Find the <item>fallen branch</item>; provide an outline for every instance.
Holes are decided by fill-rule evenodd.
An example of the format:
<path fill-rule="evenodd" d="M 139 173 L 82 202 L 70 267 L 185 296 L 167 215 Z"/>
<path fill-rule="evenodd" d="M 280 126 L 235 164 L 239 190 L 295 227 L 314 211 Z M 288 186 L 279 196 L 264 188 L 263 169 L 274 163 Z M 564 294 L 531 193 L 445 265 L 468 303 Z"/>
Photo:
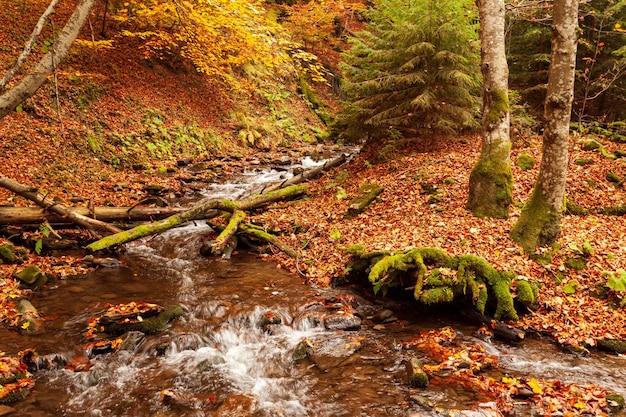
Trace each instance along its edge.
<path fill-rule="evenodd" d="M 107 234 L 114 233 L 119 233 L 121 229 L 107 223 L 81 215 L 56 202 L 52 199 L 39 193 L 37 189 L 33 187 L 27 187 L 12 180 L 4 176 L 0 176 L 0 186 L 5 188 L 23 197 L 36 203 L 46 210 L 57 214 L 62 217 L 66 218 L 86 229 L 92 231 L 103 232 Z"/>
<path fill-rule="evenodd" d="M 348 210 L 346 215 L 349 217 L 353 217 L 365 211 L 369 206 L 384 190 L 384 188 L 380 186 L 372 184 L 365 184 L 360 187 L 360 195 L 352 199 L 349 204 Z"/>
<path fill-rule="evenodd" d="M 212 211 L 217 210 L 233 212 L 236 210 L 240 210 L 244 211 L 260 207 L 268 203 L 292 198 L 296 197 L 306 192 L 306 186 L 292 186 L 261 194 L 256 194 L 237 201 L 233 201 L 224 199 L 214 199 L 204 200 L 193 208 L 187 211 L 173 215 L 165 219 L 159 221 L 137 226 L 137 227 L 108 236 L 92 243 L 86 247 L 87 250 L 94 251 L 102 250 L 110 247 L 129 242 L 136 239 L 153 234 L 165 231 L 188 221 L 205 218 L 213 217 L 219 213 L 213 211 L 209 217 L 208 213 Z"/>
<path fill-rule="evenodd" d="M 213 255 L 222 255 L 225 249 L 229 243 L 233 238 L 239 227 L 245 218 L 246 214 L 244 211 L 238 209 L 233 212 L 231 216 L 228 224 L 218 236 L 213 243 L 212 249 L 211 251 Z"/>
<path fill-rule="evenodd" d="M 282 241 L 276 236 L 266 232 L 264 230 L 257 226 L 249 224 L 241 224 L 239 227 L 242 231 L 251 236 L 255 238 L 260 239 L 269 243 L 275 246 L 279 249 L 284 252 L 291 257 L 296 258 L 298 257 L 298 253 L 292 248 Z"/>
<path fill-rule="evenodd" d="M 269 186 L 263 189 L 262 193 L 265 193 L 301 183 L 320 176 L 322 172 L 341 165 L 347 161 L 347 156 L 343 153 L 342 155 L 333 159 L 329 160 L 322 165 L 308 169 L 301 173 L 283 181 Z"/>

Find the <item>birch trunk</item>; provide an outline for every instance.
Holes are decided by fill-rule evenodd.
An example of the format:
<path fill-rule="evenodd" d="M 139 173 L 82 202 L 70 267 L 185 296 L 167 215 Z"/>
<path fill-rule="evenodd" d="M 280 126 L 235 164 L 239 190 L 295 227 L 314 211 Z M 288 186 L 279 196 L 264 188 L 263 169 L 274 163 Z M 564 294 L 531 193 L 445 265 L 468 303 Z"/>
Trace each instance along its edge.
<path fill-rule="evenodd" d="M 470 175 L 467 207 L 476 216 L 481 217 L 508 218 L 508 208 L 512 201 L 512 176 L 510 158 L 510 122 L 508 92 L 508 67 L 505 51 L 505 9 L 504 0 L 478 0 L 480 24 L 481 56 L 481 65 L 483 77 L 482 138 L 481 155 Z"/>
<path fill-rule="evenodd" d="M 47 76 L 55 70 L 58 65 L 66 56 L 71 46 L 78 35 L 82 27 L 89 17 L 96 0 L 81 0 L 50 50 L 21 82 L 0 96 L 0 119 L 1 119 L 16 108 L 20 104 L 35 93 L 47 80 Z"/>
<path fill-rule="evenodd" d="M 544 114 L 545 121 L 542 158 L 539 174 L 532 196 L 525 206 L 517 222 L 511 230 L 511 236 L 518 241 L 527 253 L 534 253 L 536 248 L 553 243 L 560 233 L 560 222 L 564 207 L 568 159 L 569 131 L 575 74 L 579 0 L 554 0 L 551 46 L 551 60 Z"/>

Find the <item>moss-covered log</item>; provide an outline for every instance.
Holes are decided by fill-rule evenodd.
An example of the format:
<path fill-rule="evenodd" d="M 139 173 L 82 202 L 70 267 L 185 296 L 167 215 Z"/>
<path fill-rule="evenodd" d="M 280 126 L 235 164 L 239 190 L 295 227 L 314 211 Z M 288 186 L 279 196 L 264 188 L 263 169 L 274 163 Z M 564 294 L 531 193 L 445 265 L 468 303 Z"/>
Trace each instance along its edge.
<path fill-rule="evenodd" d="M 248 210 L 259 207 L 272 202 L 294 198 L 303 194 L 306 192 L 306 187 L 295 185 L 260 194 L 256 194 L 237 201 L 233 201 L 224 199 L 213 199 L 205 200 L 186 212 L 179 213 L 162 220 L 138 226 L 132 229 L 111 235 L 103 238 L 88 245 L 86 249 L 92 251 L 98 251 L 129 242 L 136 239 L 153 234 L 165 231 L 191 220 L 206 218 L 208 212 L 215 210 L 219 210 L 232 212 L 236 210 Z"/>
<path fill-rule="evenodd" d="M 422 304 L 447 303 L 461 298 L 470 299 L 476 310 L 482 314 L 488 309 L 494 318 L 517 320 L 518 316 L 511 292 L 511 285 L 515 274 L 510 272 L 500 272 L 482 259 L 472 255 L 453 257 L 438 248 L 417 248 L 392 252 L 386 251 L 366 252 L 362 246 L 356 245 L 345 250 L 353 255 L 353 261 L 350 268 L 351 272 L 366 274 L 376 293 L 381 292 L 385 293 L 391 287 L 402 287 L 413 290 L 413 297 Z M 533 303 L 536 298 L 536 287 L 516 283 L 516 288 L 523 292 L 524 305 Z"/>
<path fill-rule="evenodd" d="M 351 200 L 346 215 L 349 217 L 353 217 L 361 213 L 366 210 L 373 201 L 383 192 L 384 188 L 380 186 L 373 184 L 365 184 L 360 187 L 360 194 L 356 197 Z"/>
<path fill-rule="evenodd" d="M 239 226 L 245 218 L 246 214 L 243 210 L 235 210 L 230 217 L 229 223 L 220 233 L 213 243 L 211 251 L 213 255 L 222 255 L 227 246 L 232 240 Z"/>
<path fill-rule="evenodd" d="M 266 232 L 261 228 L 257 226 L 249 224 L 240 224 L 239 227 L 240 230 L 254 238 L 259 239 L 277 247 L 279 249 L 291 257 L 296 258 L 298 257 L 298 253 L 292 248 L 281 240 L 276 236 Z"/>

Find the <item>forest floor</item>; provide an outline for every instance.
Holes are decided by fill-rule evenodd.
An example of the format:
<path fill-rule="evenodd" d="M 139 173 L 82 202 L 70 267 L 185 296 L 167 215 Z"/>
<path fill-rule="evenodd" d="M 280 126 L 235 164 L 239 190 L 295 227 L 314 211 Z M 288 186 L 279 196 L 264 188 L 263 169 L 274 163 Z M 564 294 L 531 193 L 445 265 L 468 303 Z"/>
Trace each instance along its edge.
<path fill-rule="evenodd" d="M 302 253 L 296 261 L 280 253 L 264 257 L 306 278 L 311 285 L 326 286 L 343 275 L 351 257 L 341 249 L 358 243 L 370 250 L 436 246 L 454 256 L 470 254 L 483 258 L 500 271 L 514 271 L 520 278 L 541 283 L 537 311 L 521 317 L 515 325 L 551 334 L 561 345 L 593 347 L 598 339 L 626 340 L 626 307 L 614 308 L 626 291 L 606 291 L 607 278 L 626 268 L 626 216 L 565 214 L 557 247 L 541 249 L 550 261 L 543 265 L 525 255 L 508 234 L 536 181 L 542 145 L 538 137 L 513 138 L 513 204 L 509 220 L 478 219 L 465 209 L 470 171 L 480 153 L 480 137 L 472 136 L 418 139 L 403 147 L 393 144 L 365 149 L 348 163 L 309 183 L 308 198 L 288 203 L 279 203 L 252 217 Z M 57 86 L 50 82 L 16 112 L 0 121 L 0 174 L 54 196 L 71 205 L 132 205 L 146 197 L 145 185 L 160 184 L 175 194 L 183 192 L 177 165 L 180 159 L 219 165 L 222 179 L 234 174 L 262 152 L 271 151 L 268 159 L 312 144 L 322 125 L 298 95 L 294 80 L 284 80 L 257 95 L 232 99 L 215 85 L 191 71 L 178 71 L 135 57 L 136 45 L 129 44 L 107 51 L 79 47 L 57 73 Z M 589 210 L 626 204 L 626 158 L 608 159 L 597 150 L 585 152 L 580 145 L 583 138 L 572 136 L 567 199 Z M 15 318 L 13 298 L 29 294 L 10 277 L 18 267 L 0 263 L 0 322 Z M 60 277 L 86 272 L 79 255 L 56 257 L 40 256 L 31 250 L 26 261 Z M 0 32 L 0 62 L 4 71 L 19 53 L 21 44 L 14 40 L 27 38 L 31 26 L 26 24 Z M 379 184 L 385 190 L 367 211 L 351 219 L 345 216 L 348 204 L 363 184 Z M 240 132 L 269 134 L 262 127 L 280 121 L 291 130 L 271 142 L 252 145 L 241 140 Z M 0 12 L 0 23 L 12 20 L 8 13 L 37 16 L 15 1 Z M 0 205 L 30 206 L 28 202 L 0 188 Z M 537 161 L 531 169 L 523 170 L 515 164 L 522 153 L 530 154 Z M 568 259 L 584 257 L 585 265 L 580 271 L 566 266 Z M 624 146 L 599 137 L 606 151 L 624 150 Z M 2 245 L 10 234 L 23 232 L 8 228 L 0 239 Z M 606 179 L 610 171 L 622 180 L 618 183 Z M 166 145 L 177 138 L 177 149 Z M 598 292 L 606 292 L 607 298 L 597 298 Z M 586 158 L 588 165 L 575 163 Z M 281 116 L 288 108 L 289 118 Z"/>

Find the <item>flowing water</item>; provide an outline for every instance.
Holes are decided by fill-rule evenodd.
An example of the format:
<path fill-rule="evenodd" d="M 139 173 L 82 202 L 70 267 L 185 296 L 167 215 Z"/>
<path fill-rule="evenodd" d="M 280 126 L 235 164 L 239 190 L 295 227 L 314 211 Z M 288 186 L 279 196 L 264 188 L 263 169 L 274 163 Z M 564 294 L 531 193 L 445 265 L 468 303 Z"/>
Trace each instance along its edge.
<path fill-rule="evenodd" d="M 411 402 L 404 362 L 421 353 L 402 348 L 401 342 L 412 339 L 421 332 L 453 325 L 462 341 L 481 343 L 488 353 L 498 356 L 501 374 L 559 379 L 569 383 L 596 383 L 626 395 L 626 358 L 595 353 L 587 358 L 565 354 L 548 342 L 529 339 L 519 346 L 475 339 L 472 327 L 446 315 L 427 315 L 405 302 L 367 297 L 352 289 L 316 289 L 304 284 L 300 278 L 246 253 L 237 253 L 229 260 L 204 258 L 198 255 L 201 238 L 211 230 L 204 222 L 197 222 L 127 246 L 120 268 L 99 270 L 82 277 L 71 278 L 33 296 L 32 302 L 48 320 L 43 334 L 25 337 L 2 329 L 2 350 L 10 354 L 29 347 L 44 355 L 56 355 L 66 361 L 89 354 L 84 349 L 84 333 L 89 317 L 104 309 L 106 305 L 142 301 L 164 305 L 182 305 L 185 314 L 161 334 L 145 336 L 135 347 L 91 357 L 92 368 L 81 372 L 62 368 L 38 371 L 36 389 L 23 401 L 13 405 L 21 417 L 73 416 L 288 416 L 423 416 L 440 415 Z M 424 390 L 420 393 L 444 409 L 464 410 L 455 415 L 472 416 L 496 415 L 487 406 L 476 407 L 483 399 L 471 391 L 452 386 Z M 337 330 L 325 320 L 347 302 L 369 318 L 383 309 L 391 309 L 395 317 L 383 326 L 366 319 L 357 330 Z M 272 181 L 289 173 L 266 171 L 254 172 L 206 194 L 214 195 L 227 189 L 221 196 L 236 198 L 259 186 L 259 180 Z M 261 325 L 268 314 L 282 319 L 280 324 Z M 293 355 L 303 348 L 310 354 L 305 360 Z"/>

